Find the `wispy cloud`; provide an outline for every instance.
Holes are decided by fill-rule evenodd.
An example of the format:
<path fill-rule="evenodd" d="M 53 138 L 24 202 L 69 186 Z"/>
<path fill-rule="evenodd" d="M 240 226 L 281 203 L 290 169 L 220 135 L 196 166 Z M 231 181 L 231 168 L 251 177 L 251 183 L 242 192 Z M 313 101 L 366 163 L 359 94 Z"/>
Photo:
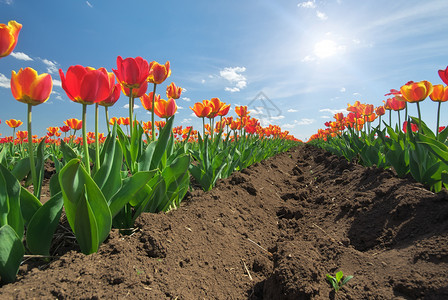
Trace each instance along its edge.
<path fill-rule="evenodd" d="M 182 97 L 181 99 L 184 101 L 189 102 L 192 100 L 188 97 Z"/>
<path fill-rule="evenodd" d="M 134 103 L 134 107 L 132 108 L 136 109 L 140 108 L 140 106 Z M 123 108 L 128 109 L 129 109 L 129 104 L 125 104 L 123 107 Z"/>
<path fill-rule="evenodd" d="M 19 60 L 28 61 L 33 61 L 33 59 L 29 56 L 26 54 L 22 52 L 12 52 L 10 55 Z"/>
<path fill-rule="evenodd" d="M 315 8 L 316 6 L 315 1 L 304 1 L 306 2 L 301 2 L 296 5 L 300 8 Z"/>
<path fill-rule="evenodd" d="M 62 82 L 61 81 L 56 79 L 52 79 L 53 83 L 53 86 L 62 87 Z"/>
<path fill-rule="evenodd" d="M 8 5 L 12 5 L 14 1 L 12 0 L 1 0 L 0 3 L 4 3 Z"/>
<path fill-rule="evenodd" d="M 0 87 L 5 88 L 10 88 L 10 79 L 7 78 L 4 74 L 0 73 Z"/>
<path fill-rule="evenodd" d="M 341 109 L 332 109 L 327 108 L 319 110 L 319 112 L 328 112 L 334 115 L 334 114 L 342 112 L 343 113 L 347 113 L 347 110 L 345 108 Z"/>
<path fill-rule="evenodd" d="M 185 118 L 180 122 L 183 124 L 188 123 L 186 124 L 190 124 L 192 121 L 192 119 L 191 118 Z"/>
<path fill-rule="evenodd" d="M 60 93 L 53 90 L 51 93 L 57 100 L 63 101 L 63 99 Z"/>
<path fill-rule="evenodd" d="M 298 110 L 294 109 L 288 109 L 287 112 L 291 113 L 298 112 Z"/>
<path fill-rule="evenodd" d="M 315 121 L 315 119 L 303 118 L 300 120 L 294 120 L 294 122 L 293 123 L 289 123 L 281 125 L 282 129 L 283 128 L 291 129 L 296 127 L 297 126 L 304 126 L 313 124 Z"/>
<path fill-rule="evenodd" d="M 45 59 L 41 59 L 44 64 L 45 64 L 47 68 L 47 72 L 51 74 L 57 73 L 58 71 L 58 63 L 54 61 L 52 61 Z"/>
<path fill-rule="evenodd" d="M 247 85 L 246 77 L 245 76 L 240 73 L 242 73 L 246 71 L 246 67 L 227 67 L 220 71 L 220 76 L 225 79 L 231 84 L 235 84 L 234 85 L 233 87 L 225 87 L 225 91 L 234 92 L 238 92 L 242 89 L 244 89 Z"/>
<path fill-rule="evenodd" d="M 88 1 L 86 1 L 86 4 L 91 8 L 93 8 L 93 5 Z"/>
<path fill-rule="evenodd" d="M 316 11 L 316 15 L 318 18 L 319 19 L 324 21 L 328 19 L 328 16 L 324 13 L 320 11 Z"/>
<path fill-rule="evenodd" d="M 343 86 L 340 90 L 341 94 L 342 93 L 346 92 L 346 88 L 344 87 Z"/>

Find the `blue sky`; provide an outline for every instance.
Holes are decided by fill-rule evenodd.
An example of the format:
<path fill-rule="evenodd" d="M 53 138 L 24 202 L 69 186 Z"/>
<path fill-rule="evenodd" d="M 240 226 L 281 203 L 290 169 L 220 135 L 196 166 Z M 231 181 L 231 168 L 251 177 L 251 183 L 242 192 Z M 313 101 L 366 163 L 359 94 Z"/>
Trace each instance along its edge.
<path fill-rule="evenodd" d="M 104 67 L 109 71 L 116 67 L 116 56 L 129 57 L 143 56 L 147 61 L 171 62 L 172 76 L 156 90 L 164 96 L 165 87 L 172 81 L 186 90 L 177 102 L 179 108 L 175 121 L 176 125 L 201 127 L 201 123 L 188 108 L 196 102 L 216 97 L 232 105 L 248 105 L 252 116 L 260 118 L 265 126 L 270 123 L 279 125 L 298 138 L 306 140 L 337 112 L 344 111 L 348 103 L 352 104 L 357 100 L 377 106 L 387 99 L 383 95 L 393 88 L 398 89 L 408 81 L 428 80 L 434 84 L 442 84 L 436 70 L 447 68 L 448 62 L 447 16 L 448 0 L 411 1 L 407 0 L 344 0 L 310 1 L 296 0 L 158 1 L 73 0 L 51 1 L 0 0 L 0 24 L 14 19 L 23 25 L 14 54 L 0 60 L 0 97 L 2 104 L 0 111 L 0 134 L 11 135 L 12 131 L 3 121 L 12 118 L 26 120 L 26 106 L 13 98 L 9 86 L 11 71 L 31 66 L 40 73 L 49 72 L 54 80 L 53 93 L 47 103 L 33 107 L 33 134 L 44 135 L 48 126 L 62 126 L 65 119 L 72 118 L 81 119 L 81 104 L 71 102 L 61 87 L 57 70 L 61 67 L 64 72 L 72 65 Z M 428 99 L 421 103 L 423 119 L 431 128 L 435 127 L 437 104 Z M 110 116 L 127 116 L 127 98 L 123 95 L 110 111 Z M 137 119 L 147 121 L 150 117 L 137 100 Z M 448 103 L 443 103 L 441 125 L 448 124 Z M 93 131 L 93 106 L 89 106 L 87 127 Z M 106 131 L 104 116 L 100 114 L 100 130 Z M 410 115 L 417 115 L 416 106 L 410 105 Z"/>

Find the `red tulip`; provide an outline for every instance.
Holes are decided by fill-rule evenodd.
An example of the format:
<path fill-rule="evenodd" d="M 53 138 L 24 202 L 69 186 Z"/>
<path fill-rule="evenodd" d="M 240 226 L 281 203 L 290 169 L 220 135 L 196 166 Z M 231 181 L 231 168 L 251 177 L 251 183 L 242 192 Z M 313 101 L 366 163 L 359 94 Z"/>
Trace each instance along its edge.
<path fill-rule="evenodd" d="M 241 118 L 248 116 L 247 106 L 236 106 L 235 109 L 236 114 Z"/>
<path fill-rule="evenodd" d="M 65 77 L 61 68 L 59 71 L 62 83 L 62 87 L 68 96 L 72 101 L 87 105 L 96 103 L 105 100 L 110 96 L 114 86 L 115 79 L 112 74 L 111 77 L 105 68 L 96 69 L 89 67 L 84 67 L 80 65 L 75 66 L 70 66 Z"/>
<path fill-rule="evenodd" d="M 177 109 L 177 107 L 176 103 L 174 99 L 171 98 L 167 100 L 161 99 L 154 103 L 154 110 L 155 114 L 161 118 L 168 118 L 172 116 L 176 113 Z"/>
<path fill-rule="evenodd" d="M 444 70 L 439 70 L 438 72 L 439 76 L 442 80 L 444 83 L 448 85 L 448 65 L 447 68 Z"/>
<path fill-rule="evenodd" d="M 417 132 L 419 128 L 418 128 L 417 124 L 413 123 L 409 124 L 411 125 L 411 128 L 412 132 Z M 408 122 L 406 120 L 403 124 L 403 132 L 407 133 L 407 126 Z"/>
<path fill-rule="evenodd" d="M 44 73 L 39 75 L 34 69 L 30 68 L 26 68 L 24 69 L 20 69 L 16 75 L 15 71 L 12 71 L 11 81 L 10 83 L 11 87 L 11 91 L 15 99 L 19 101 L 27 104 L 36 105 L 43 103 L 48 100 L 52 90 L 53 84 L 52 79 L 50 74 Z"/>
<path fill-rule="evenodd" d="M 195 103 L 193 108 L 190 107 L 196 115 L 198 117 L 202 118 L 207 117 L 210 113 L 212 109 L 211 107 L 200 102 L 196 102 L 198 103 Z"/>
<path fill-rule="evenodd" d="M 8 25 L 4 24 L 0 24 L 0 58 L 3 57 L 8 56 L 14 49 L 16 45 L 18 40 L 18 36 L 23 25 L 13 20 L 8 22 Z"/>
<path fill-rule="evenodd" d="M 116 83 L 112 89 L 112 92 L 110 96 L 104 100 L 98 103 L 100 105 L 105 107 L 109 107 L 114 105 L 118 100 L 120 98 L 121 92 L 120 85 L 118 82 L 117 85 Z"/>
<path fill-rule="evenodd" d="M 117 70 L 113 69 L 119 83 L 124 87 L 128 88 L 139 89 L 146 81 L 148 77 L 149 73 L 149 66 L 148 62 L 144 59 L 140 57 L 132 58 L 127 58 L 123 60 L 121 56 L 117 56 Z"/>
<path fill-rule="evenodd" d="M 146 93 L 148 85 L 148 82 L 145 81 L 139 88 L 133 88 L 132 93 L 132 94 L 134 98 L 138 98 L 142 96 Z M 130 88 L 126 87 L 122 85 L 122 90 L 125 95 L 129 97 L 130 95 Z"/>
<path fill-rule="evenodd" d="M 149 76 L 147 76 L 147 79 L 150 83 L 159 84 L 163 83 L 171 74 L 170 66 L 170 62 L 168 61 L 163 65 L 160 64 L 154 61 L 152 61 L 149 66 Z"/>
<path fill-rule="evenodd" d="M 74 118 L 70 118 L 72 119 L 67 119 L 65 122 L 64 120 L 64 124 L 68 126 L 73 130 L 80 130 L 82 127 L 82 121 Z"/>

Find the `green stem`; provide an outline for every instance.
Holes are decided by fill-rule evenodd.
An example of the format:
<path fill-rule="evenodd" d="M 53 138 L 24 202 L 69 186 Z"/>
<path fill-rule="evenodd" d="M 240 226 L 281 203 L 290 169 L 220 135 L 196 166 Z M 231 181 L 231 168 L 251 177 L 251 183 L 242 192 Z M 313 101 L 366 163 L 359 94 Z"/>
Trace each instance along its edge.
<path fill-rule="evenodd" d="M 85 168 L 88 174 L 90 175 L 90 163 L 88 147 L 87 139 L 86 126 L 86 112 L 87 104 L 81 104 L 83 105 L 82 114 L 82 128 L 83 140 L 84 156 L 85 164 Z"/>
<path fill-rule="evenodd" d="M 397 111 L 398 115 L 398 118 L 399 128 L 403 127 L 402 126 L 402 125 L 400 117 L 400 111 Z"/>
<path fill-rule="evenodd" d="M 133 105 L 133 88 L 130 88 L 129 101 L 129 111 L 130 131 L 130 135 L 132 138 L 133 130 Z"/>
<path fill-rule="evenodd" d="M 155 117 L 154 108 L 155 102 L 156 88 L 157 84 L 155 83 L 154 82 L 153 93 L 152 102 L 151 119 L 152 129 L 153 127 L 152 134 L 152 141 L 155 141 L 155 134 L 154 121 Z"/>
<path fill-rule="evenodd" d="M 393 110 L 389 110 L 389 127 L 391 127 L 391 111 Z"/>
<path fill-rule="evenodd" d="M 28 103 L 28 122 L 27 126 L 28 132 L 28 147 L 30 163 L 30 166 L 32 178 L 34 190 L 33 194 L 37 197 L 38 197 L 38 192 L 39 192 L 37 175 L 34 157 L 34 152 L 32 140 L 32 105 Z"/>
<path fill-rule="evenodd" d="M 436 138 L 438 138 L 439 132 L 439 127 L 440 115 L 441 103 L 439 100 L 438 105 L 437 121 L 436 130 Z"/>
<path fill-rule="evenodd" d="M 205 119 L 206 118 L 202 117 L 203 123 L 203 139 L 205 139 Z"/>
<path fill-rule="evenodd" d="M 107 125 L 108 133 L 110 133 L 110 129 L 109 118 L 108 108 L 106 105 L 105 107 L 106 123 Z"/>
<path fill-rule="evenodd" d="M 378 128 L 380 132 L 381 130 L 381 114 L 379 117 L 379 123 Z"/>
<path fill-rule="evenodd" d="M 416 102 L 418 111 L 419 123 L 419 132 L 420 130 L 423 134 L 423 129 L 421 125 L 422 124 L 421 121 L 421 113 L 420 109 L 419 102 Z"/>
<path fill-rule="evenodd" d="M 95 105 L 95 172 L 99 172 L 98 171 L 100 167 L 100 152 L 99 145 L 98 126 L 98 114 L 99 106 L 97 102 Z"/>

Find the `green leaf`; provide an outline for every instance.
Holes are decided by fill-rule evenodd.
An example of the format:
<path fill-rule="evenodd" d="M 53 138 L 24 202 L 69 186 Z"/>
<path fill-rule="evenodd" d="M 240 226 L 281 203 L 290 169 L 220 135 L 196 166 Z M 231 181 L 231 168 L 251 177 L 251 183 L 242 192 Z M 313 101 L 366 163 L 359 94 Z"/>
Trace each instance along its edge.
<path fill-rule="evenodd" d="M 37 211 L 37 210 L 41 208 L 42 206 L 41 202 L 31 193 L 25 188 L 21 186 L 20 199 L 20 204 L 22 215 L 24 219 L 25 225 L 28 225 L 31 219 Z"/>
<path fill-rule="evenodd" d="M 37 187 L 34 187 L 34 189 L 37 189 L 37 198 L 40 199 L 42 183 L 44 176 L 44 171 L 45 155 L 44 153 L 45 139 L 41 139 L 43 140 L 39 143 L 36 153 L 37 157 L 35 164 L 36 164 L 36 169 L 37 181 L 36 181 L 38 185 Z"/>
<path fill-rule="evenodd" d="M 146 171 L 150 170 L 151 163 L 152 159 L 157 143 L 157 141 L 154 141 L 150 143 L 142 153 L 138 161 L 138 171 Z"/>
<path fill-rule="evenodd" d="M 61 141 L 61 148 L 60 148 L 65 162 L 63 163 L 66 163 L 73 159 L 78 158 L 78 157 L 74 150 L 63 141 Z"/>
<path fill-rule="evenodd" d="M 24 247 L 20 238 L 12 227 L 8 225 L 0 227 L 0 280 L 6 283 L 13 282 L 15 279 L 21 262 L 25 251 Z"/>
<path fill-rule="evenodd" d="M 21 159 L 16 163 L 11 171 L 11 173 L 15 176 L 18 181 L 23 180 L 27 174 L 28 175 L 30 172 L 30 161 L 29 157 L 26 157 Z"/>
<path fill-rule="evenodd" d="M 24 222 L 21 211 L 20 206 L 20 193 L 21 187 L 17 179 L 13 176 L 9 170 L 2 165 L 0 165 L 0 226 L 8 224 L 13 228 L 19 237 L 19 238 L 23 238 L 24 226 Z"/>
<path fill-rule="evenodd" d="M 97 173 L 94 176 L 94 180 L 102 192 L 107 201 L 120 189 L 121 185 L 121 175 L 120 173 L 122 165 L 123 157 L 122 151 L 120 147 L 116 145 L 116 126 L 114 126 L 111 134 L 108 138 L 104 145 L 103 149 L 102 154 L 103 161 L 101 162 L 101 166 Z"/>
<path fill-rule="evenodd" d="M 343 277 L 343 273 L 344 272 L 340 271 L 338 272 L 337 272 L 335 276 L 336 278 L 337 283 L 339 283 Z"/>
<path fill-rule="evenodd" d="M 171 135 L 173 122 L 174 121 L 174 117 L 173 115 L 166 123 L 166 124 L 161 131 L 154 150 L 151 163 L 150 170 L 155 169 L 158 167 L 164 153 L 165 153 L 170 135 Z"/>
<path fill-rule="evenodd" d="M 45 255 L 50 255 L 49 252 L 53 235 L 59 223 L 60 217 L 62 212 L 63 202 L 62 194 L 59 193 L 54 196 L 41 207 L 36 212 L 29 223 L 27 230 L 26 239 L 28 249 L 34 254 Z"/>
<path fill-rule="evenodd" d="M 80 238 L 84 246 L 83 251 L 84 253 L 96 248 L 106 239 L 110 231 L 112 224 L 112 218 L 111 213 L 103 194 L 94 181 L 86 171 L 82 165 L 80 159 L 73 159 L 63 167 L 59 175 L 59 180 L 64 200 L 65 211 L 70 225 L 75 234 L 76 238 Z M 84 227 L 88 225 L 97 227 L 88 230 Z M 94 248 L 86 245 L 98 243 Z M 89 237 L 93 239 L 89 242 L 86 241 Z M 77 232 L 76 228 L 80 228 L 81 232 Z M 87 234 L 88 231 L 92 234 Z"/>
<path fill-rule="evenodd" d="M 131 201 L 135 201 L 139 200 L 135 196 L 148 182 L 154 175 L 158 171 L 153 170 L 151 171 L 137 172 L 131 177 L 127 178 L 123 181 L 121 189 L 111 198 L 109 202 L 109 206 L 112 216 L 115 217 L 126 204 L 130 202 L 135 205 L 137 204 Z"/>
<path fill-rule="evenodd" d="M 83 196 L 80 200 L 76 208 L 75 216 L 74 231 L 78 242 L 82 252 L 87 255 L 95 252 L 98 250 L 100 242 L 99 241 L 99 237 L 98 226 L 93 211 L 88 202 L 87 197 Z"/>
<path fill-rule="evenodd" d="M 342 282 L 341 286 L 345 285 L 348 281 L 352 279 L 354 277 L 351 275 L 347 276 L 346 276 Z"/>

